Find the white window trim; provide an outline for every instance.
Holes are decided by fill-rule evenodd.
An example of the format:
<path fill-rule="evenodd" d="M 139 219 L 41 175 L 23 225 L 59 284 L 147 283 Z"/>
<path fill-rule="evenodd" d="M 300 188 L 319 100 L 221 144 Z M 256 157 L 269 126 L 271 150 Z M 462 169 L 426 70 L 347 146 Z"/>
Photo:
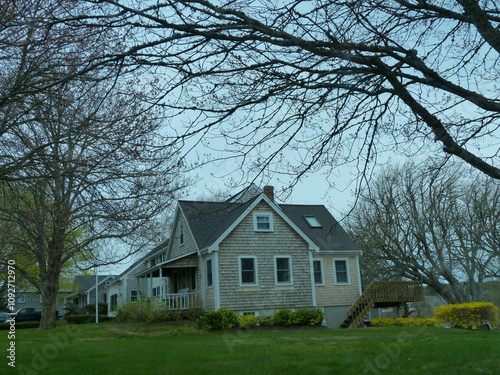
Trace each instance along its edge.
<path fill-rule="evenodd" d="M 257 257 L 255 256 L 247 256 L 243 255 L 238 257 L 238 263 L 239 283 L 240 287 L 251 287 L 258 286 L 258 272 Z M 242 280 L 242 276 L 241 259 L 247 259 L 250 258 L 254 259 L 254 261 L 255 283 L 243 283 Z"/>
<path fill-rule="evenodd" d="M 334 279 L 334 284 L 337 285 L 351 285 L 351 281 L 349 263 L 349 259 L 347 258 L 333 258 L 332 261 L 333 265 Z M 338 282 L 337 279 L 336 261 L 346 261 L 347 278 L 347 282 Z"/>
<path fill-rule="evenodd" d="M 273 221 L 273 217 L 272 213 L 268 212 L 254 212 L 253 215 L 254 231 L 259 232 L 273 232 L 274 230 Z M 269 217 L 269 224 L 270 228 L 268 229 L 259 229 L 257 226 L 257 217 Z"/>
<path fill-rule="evenodd" d="M 274 258 L 274 269 L 275 281 L 275 285 L 280 286 L 289 285 L 293 285 L 293 283 L 292 260 L 290 255 L 275 255 Z M 278 274 L 277 265 L 277 259 L 279 258 L 287 258 L 288 260 L 290 277 L 290 281 L 286 282 L 278 282 L 278 277 L 277 272 Z"/>
<path fill-rule="evenodd" d="M 314 259 L 313 257 L 313 265 L 312 269 L 313 273 L 313 278 L 315 286 L 325 286 L 325 277 L 324 270 L 323 259 Z M 314 276 L 314 262 L 316 262 L 316 261 L 320 262 L 320 269 L 322 278 L 322 282 L 320 283 L 316 283 Z"/>

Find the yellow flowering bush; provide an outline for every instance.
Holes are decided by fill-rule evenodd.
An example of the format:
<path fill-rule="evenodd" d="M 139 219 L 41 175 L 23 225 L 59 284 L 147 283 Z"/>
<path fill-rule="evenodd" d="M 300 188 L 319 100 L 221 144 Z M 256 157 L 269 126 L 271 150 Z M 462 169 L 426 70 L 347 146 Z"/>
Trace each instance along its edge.
<path fill-rule="evenodd" d="M 486 302 L 471 302 L 461 304 L 445 305 L 439 306 L 434 309 L 435 319 L 440 324 L 448 324 L 458 328 L 477 329 L 484 325 L 487 320 L 494 329 L 498 326 L 499 316 L 499 308 L 492 303 Z"/>
<path fill-rule="evenodd" d="M 436 321 L 432 318 L 399 318 L 395 319 L 391 318 L 375 318 L 371 320 L 371 326 L 376 327 L 400 326 L 435 326 L 437 325 Z"/>

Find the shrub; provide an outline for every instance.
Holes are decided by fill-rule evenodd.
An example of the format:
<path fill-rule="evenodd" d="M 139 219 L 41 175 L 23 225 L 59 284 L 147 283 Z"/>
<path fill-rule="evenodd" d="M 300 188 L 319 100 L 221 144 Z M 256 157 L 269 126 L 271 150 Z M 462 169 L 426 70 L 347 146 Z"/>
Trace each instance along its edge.
<path fill-rule="evenodd" d="M 301 308 L 296 311 L 293 315 L 293 321 L 295 325 L 309 325 L 313 326 L 322 324 L 324 317 L 324 313 L 320 309 L 314 308 Z"/>
<path fill-rule="evenodd" d="M 440 324 L 449 324 L 456 328 L 478 329 L 484 326 L 485 322 L 489 322 L 493 328 L 497 327 L 499 319 L 499 309 L 493 303 L 485 302 L 472 302 L 470 303 L 456 304 L 439 306 L 434 309 L 435 317 L 436 321 Z"/>
<path fill-rule="evenodd" d="M 274 317 L 271 315 L 260 315 L 256 318 L 258 318 L 258 322 L 259 326 L 265 327 L 269 327 L 274 325 Z"/>
<path fill-rule="evenodd" d="M 98 303 L 98 314 L 107 314 L 108 310 L 108 308 L 107 303 Z M 89 314 L 95 314 L 95 303 L 93 304 L 87 304 L 84 308 L 83 312 Z"/>
<path fill-rule="evenodd" d="M 294 324 L 294 313 L 289 310 L 284 309 L 277 311 L 274 315 L 274 324 L 278 326 L 290 326 Z"/>
<path fill-rule="evenodd" d="M 153 323 L 173 321 L 180 320 L 182 317 L 182 312 L 177 310 L 167 310 L 165 305 L 143 299 L 136 301 L 130 301 L 119 306 L 117 310 L 116 320 L 120 321 L 137 322 L 146 322 Z"/>
<path fill-rule="evenodd" d="M 239 327 L 242 328 L 249 328 L 257 326 L 259 323 L 259 319 L 254 315 L 249 314 L 247 315 L 238 315 L 237 318 L 237 322 Z"/>
<path fill-rule="evenodd" d="M 236 326 L 238 322 L 236 313 L 230 310 L 226 309 L 221 309 L 217 311 L 211 311 L 204 314 L 201 318 L 201 324 L 203 328 L 210 330 L 226 330 Z"/>
<path fill-rule="evenodd" d="M 82 309 L 76 304 L 72 303 L 66 303 L 64 306 L 65 313 L 64 313 L 63 317 L 67 318 L 65 317 L 72 315 L 79 315 L 83 313 Z"/>
<path fill-rule="evenodd" d="M 436 326 L 437 324 L 434 318 L 399 318 L 395 319 L 391 318 L 375 318 L 370 321 L 370 326 L 376 327 L 399 326 Z"/>

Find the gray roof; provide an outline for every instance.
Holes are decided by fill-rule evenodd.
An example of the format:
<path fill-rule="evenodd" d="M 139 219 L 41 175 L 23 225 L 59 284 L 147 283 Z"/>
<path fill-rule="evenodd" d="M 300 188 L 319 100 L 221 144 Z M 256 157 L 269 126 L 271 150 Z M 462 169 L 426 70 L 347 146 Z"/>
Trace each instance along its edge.
<path fill-rule="evenodd" d="M 75 276 L 75 283 L 77 288 L 77 292 L 75 293 L 82 294 L 86 293 L 89 289 L 93 289 L 95 287 L 96 281 L 96 277 L 94 276 Z M 112 277 L 112 275 L 98 275 L 98 283 L 100 284 L 108 278 Z"/>
<path fill-rule="evenodd" d="M 141 257 L 125 270 L 116 278 L 118 279 L 128 273 L 129 271 L 133 269 L 139 264 L 143 262 L 148 258 L 164 249 L 168 246 L 169 240 L 167 239 L 166 241 L 159 245 L 155 247 L 143 256 Z"/>
<path fill-rule="evenodd" d="M 257 197 L 255 197 L 243 203 L 239 202 L 215 202 L 193 201 L 179 201 L 179 205 L 184 214 L 199 249 L 203 249 L 211 245 L 238 219 Z"/>
<path fill-rule="evenodd" d="M 205 249 L 214 243 L 245 211 L 260 195 L 243 203 L 239 201 L 223 202 L 183 201 L 179 201 L 179 206 L 184 214 L 199 249 Z M 330 213 L 324 205 L 299 205 L 277 204 L 275 205 L 321 250 L 359 250 L 359 248 Z M 305 216 L 314 216 L 320 223 L 322 228 L 313 228 L 305 221 Z"/>

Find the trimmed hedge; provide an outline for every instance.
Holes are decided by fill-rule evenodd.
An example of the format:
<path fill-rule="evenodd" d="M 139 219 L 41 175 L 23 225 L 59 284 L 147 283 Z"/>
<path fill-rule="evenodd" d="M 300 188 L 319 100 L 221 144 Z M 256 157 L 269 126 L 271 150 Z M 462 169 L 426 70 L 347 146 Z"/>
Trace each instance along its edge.
<path fill-rule="evenodd" d="M 316 308 L 302 308 L 295 311 L 284 309 L 277 311 L 274 316 L 270 315 L 255 316 L 253 315 L 241 315 L 237 316 L 233 311 L 227 309 L 223 309 L 216 311 L 211 311 L 206 313 L 197 320 L 199 327 L 211 330 L 226 330 L 237 326 L 244 329 L 250 328 L 258 326 L 264 327 L 277 326 L 314 326 L 322 324 L 324 317 L 324 313 L 320 310 Z"/>
<path fill-rule="evenodd" d="M 210 311 L 204 314 L 200 319 L 202 327 L 209 330 L 227 330 L 237 325 L 238 319 L 236 313 L 230 310 L 226 309 L 220 309 L 216 311 Z"/>
<path fill-rule="evenodd" d="M 488 302 L 472 302 L 470 303 L 456 304 L 439 306 L 434 309 L 435 317 L 438 324 L 448 324 L 456 328 L 475 329 L 480 329 L 487 321 L 494 328 L 498 327 L 499 319 L 499 308 L 492 303 Z"/>
<path fill-rule="evenodd" d="M 398 318 L 396 319 L 392 318 L 375 318 L 370 321 L 370 326 L 375 327 L 401 326 L 437 326 L 436 320 L 433 318 Z"/>

